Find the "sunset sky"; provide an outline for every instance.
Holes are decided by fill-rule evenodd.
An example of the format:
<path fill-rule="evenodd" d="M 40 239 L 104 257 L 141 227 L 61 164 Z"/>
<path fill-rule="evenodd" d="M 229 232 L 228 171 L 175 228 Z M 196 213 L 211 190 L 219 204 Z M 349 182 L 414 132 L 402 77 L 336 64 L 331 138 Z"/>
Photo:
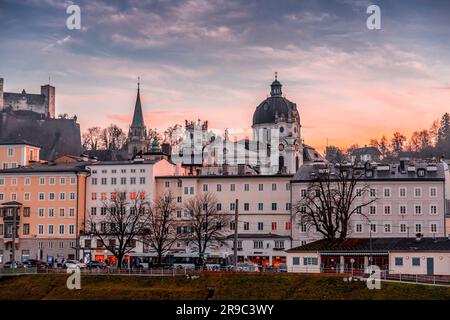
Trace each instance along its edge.
<path fill-rule="evenodd" d="M 5 78 L 5 91 L 37 93 L 50 76 L 57 93 L 57 113 L 77 114 L 82 130 L 95 125 L 105 126 L 114 122 L 127 131 L 131 120 L 136 94 L 137 77 L 141 76 L 141 93 L 146 125 L 163 131 L 169 125 L 199 118 L 208 120 L 212 128 L 221 129 L 230 128 L 235 132 L 244 132 L 251 127 L 252 115 L 256 107 L 269 93 L 269 86 L 276 70 L 286 98 L 298 104 L 302 125 L 302 133 L 306 143 L 322 151 L 327 143 L 344 147 L 357 143 L 364 146 L 372 138 L 400 131 L 409 136 L 415 130 L 428 128 L 433 120 L 450 111 L 450 1 L 415 0 L 367 1 L 338 0 L 334 1 L 194 0 L 187 1 L 155 0 L 106 1 L 0 0 L 0 77 Z M 82 30 L 67 30 L 66 25 L 66 8 L 71 3 L 81 6 Z M 380 5 L 382 30 L 366 29 L 367 7 L 372 3 Z"/>

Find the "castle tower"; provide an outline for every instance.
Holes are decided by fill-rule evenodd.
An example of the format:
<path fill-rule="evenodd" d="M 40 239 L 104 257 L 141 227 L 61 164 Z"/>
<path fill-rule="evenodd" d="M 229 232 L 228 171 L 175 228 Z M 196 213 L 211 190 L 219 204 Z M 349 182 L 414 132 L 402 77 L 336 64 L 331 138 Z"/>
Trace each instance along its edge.
<path fill-rule="evenodd" d="M 132 123 L 129 129 L 128 138 L 128 154 L 129 158 L 134 157 L 138 152 L 147 152 L 147 131 L 145 126 L 144 121 L 141 103 L 140 96 L 140 84 L 138 80 L 137 96 L 136 99 Z"/>
<path fill-rule="evenodd" d="M 46 116 L 50 117 L 51 118 L 55 118 L 55 87 L 49 84 L 47 85 L 41 86 L 41 93 L 45 98 L 44 102 L 46 111 Z"/>

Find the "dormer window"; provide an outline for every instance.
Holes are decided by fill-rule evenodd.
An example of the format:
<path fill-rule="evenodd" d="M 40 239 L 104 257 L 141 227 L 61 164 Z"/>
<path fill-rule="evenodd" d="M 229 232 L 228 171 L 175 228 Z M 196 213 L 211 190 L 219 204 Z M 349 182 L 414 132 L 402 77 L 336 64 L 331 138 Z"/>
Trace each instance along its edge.
<path fill-rule="evenodd" d="M 425 170 L 423 169 L 418 169 L 417 172 L 418 177 L 424 177 L 425 175 Z"/>

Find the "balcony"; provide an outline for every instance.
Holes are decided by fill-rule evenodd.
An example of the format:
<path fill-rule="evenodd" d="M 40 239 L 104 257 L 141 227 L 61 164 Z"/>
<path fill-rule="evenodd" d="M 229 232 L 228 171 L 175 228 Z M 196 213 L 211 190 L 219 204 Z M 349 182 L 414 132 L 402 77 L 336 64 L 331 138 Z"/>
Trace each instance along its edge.
<path fill-rule="evenodd" d="M 9 215 L 4 215 L 3 217 L 3 221 L 6 222 L 13 222 L 14 218 L 14 215 L 10 214 L 12 215 L 7 214 Z M 20 215 L 18 214 L 16 214 L 16 221 L 19 222 L 20 220 Z"/>

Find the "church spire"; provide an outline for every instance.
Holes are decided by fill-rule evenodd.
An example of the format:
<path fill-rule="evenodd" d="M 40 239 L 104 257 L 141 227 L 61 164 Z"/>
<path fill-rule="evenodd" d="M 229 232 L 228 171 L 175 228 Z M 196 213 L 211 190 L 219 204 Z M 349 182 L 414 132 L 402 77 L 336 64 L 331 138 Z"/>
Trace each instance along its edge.
<path fill-rule="evenodd" d="M 137 127 L 145 127 L 140 97 L 140 77 L 138 77 L 137 97 L 136 100 L 134 111 L 133 118 L 131 126 L 132 128 Z"/>

